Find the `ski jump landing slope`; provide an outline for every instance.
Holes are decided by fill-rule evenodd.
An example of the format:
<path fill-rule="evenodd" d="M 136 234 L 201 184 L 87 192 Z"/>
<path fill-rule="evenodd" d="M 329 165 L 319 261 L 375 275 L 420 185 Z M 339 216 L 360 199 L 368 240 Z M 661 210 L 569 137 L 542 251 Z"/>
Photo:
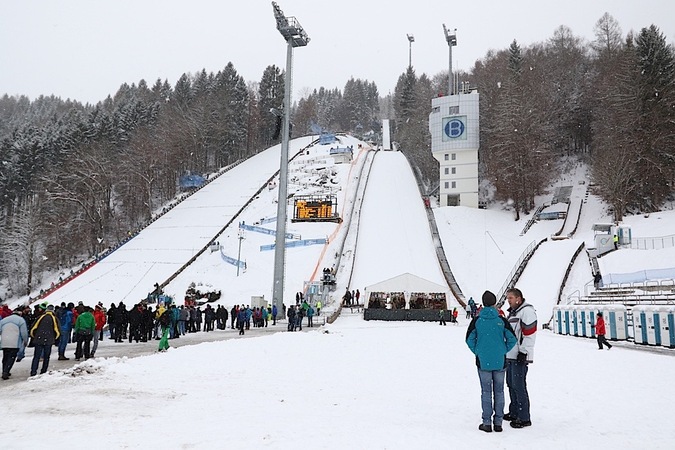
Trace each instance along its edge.
<path fill-rule="evenodd" d="M 93 304 L 97 301 L 132 304 L 146 298 L 155 283 L 161 283 L 174 273 L 208 243 L 270 177 L 278 171 L 280 160 L 280 144 L 254 156 L 219 177 L 141 231 L 138 235 L 85 272 L 48 296 L 47 300 L 51 303 L 82 301 L 86 304 Z M 311 143 L 312 137 L 305 137 L 291 141 L 289 152 L 291 156 Z"/>
<path fill-rule="evenodd" d="M 354 267 L 350 289 L 359 289 L 363 292 L 365 287 L 378 283 L 405 273 L 410 273 L 443 286 L 447 286 L 438 261 L 425 210 L 413 173 L 405 156 L 399 152 L 386 152 L 382 151 L 374 158 L 361 211 L 358 242 L 356 249 Z"/>

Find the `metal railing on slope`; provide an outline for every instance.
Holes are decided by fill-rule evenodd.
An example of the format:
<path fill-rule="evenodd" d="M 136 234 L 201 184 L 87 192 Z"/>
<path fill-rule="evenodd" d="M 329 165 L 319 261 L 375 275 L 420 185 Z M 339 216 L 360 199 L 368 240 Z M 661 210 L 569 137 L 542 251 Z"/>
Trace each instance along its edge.
<path fill-rule="evenodd" d="M 504 283 L 498 292 L 497 298 L 499 299 L 498 303 L 498 307 L 501 307 L 505 301 L 505 294 L 508 289 L 514 287 L 527 265 L 532 256 L 542 243 L 546 241 L 549 238 L 543 238 L 540 242 L 532 241 L 523 252 L 514 266 L 514 267 L 506 279 Z"/>
<path fill-rule="evenodd" d="M 278 169 L 274 174 L 265 181 L 260 188 L 256 191 L 221 229 L 217 232 L 213 238 L 182 266 L 162 283 L 158 286 L 163 289 L 181 273 L 188 267 L 197 260 L 197 258 L 207 251 L 209 248 L 226 230 L 239 216 L 256 198 L 261 193 L 263 189 L 267 187 L 279 173 Z M 290 158 L 289 162 L 304 153 L 306 149 L 317 143 L 319 139 L 317 139 L 301 149 L 294 155 Z"/>

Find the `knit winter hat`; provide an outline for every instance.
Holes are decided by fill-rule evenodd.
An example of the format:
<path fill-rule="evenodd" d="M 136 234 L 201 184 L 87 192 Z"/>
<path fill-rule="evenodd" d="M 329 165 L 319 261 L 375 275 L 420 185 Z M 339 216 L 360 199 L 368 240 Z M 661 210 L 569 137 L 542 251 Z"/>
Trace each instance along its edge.
<path fill-rule="evenodd" d="M 494 306 L 496 303 L 496 297 L 491 291 L 487 290 L 483 293 L 482 297 L 482 301 L 483 305 L 487 307 Z"/>

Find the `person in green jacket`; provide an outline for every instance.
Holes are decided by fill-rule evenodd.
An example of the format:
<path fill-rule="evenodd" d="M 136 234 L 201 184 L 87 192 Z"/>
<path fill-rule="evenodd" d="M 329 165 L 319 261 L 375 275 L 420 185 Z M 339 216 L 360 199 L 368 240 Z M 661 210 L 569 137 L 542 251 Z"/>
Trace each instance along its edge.
<path fill-rule="evenodd" d="M 87 306 L 77 317 L 74 329 L 74 334 L 75 332 L 77 346 L 76 347 L 75 358 L 78 362 L 83 355 L 86 360 L 90 358 L 90 348 L 91 342 L 95 329 L 95 319 L 92 313 L 92 309 Z M 83 346 L 84 348 L 84 354 L 83 351 Z"/>

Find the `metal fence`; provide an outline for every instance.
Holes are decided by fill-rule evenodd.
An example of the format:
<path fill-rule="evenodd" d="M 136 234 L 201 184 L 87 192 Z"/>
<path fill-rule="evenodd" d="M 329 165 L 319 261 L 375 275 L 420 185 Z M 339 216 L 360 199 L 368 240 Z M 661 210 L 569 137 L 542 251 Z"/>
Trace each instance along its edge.
<path fill-rule="evenodd" d="M 668 235 L 670 236 L 656 237 L 633 238 L 631 242 L 631 249 L 648 250 L 653 250 L 669 248 L 675 247 L 675 235 Z"/>

